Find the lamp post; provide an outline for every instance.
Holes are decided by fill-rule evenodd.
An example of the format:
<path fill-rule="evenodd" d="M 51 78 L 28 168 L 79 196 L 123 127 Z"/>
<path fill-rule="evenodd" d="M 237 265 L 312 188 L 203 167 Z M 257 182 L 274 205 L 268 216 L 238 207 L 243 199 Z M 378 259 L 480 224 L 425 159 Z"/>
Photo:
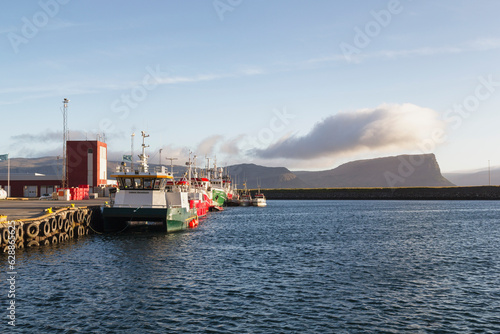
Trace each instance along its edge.
<path fill-rule="evenodd" d="M 66 188 L 68 185 L 68 178 L 67 157 L 67 142 L 68 138 L 67 119 L 67 113 L 68 103 L 71 101 L 65 97 L 62 102 L 63 102 L 63 107 L 62 111 L 63 115 L 63 159 L 62 180 L 62 188 Z"/>

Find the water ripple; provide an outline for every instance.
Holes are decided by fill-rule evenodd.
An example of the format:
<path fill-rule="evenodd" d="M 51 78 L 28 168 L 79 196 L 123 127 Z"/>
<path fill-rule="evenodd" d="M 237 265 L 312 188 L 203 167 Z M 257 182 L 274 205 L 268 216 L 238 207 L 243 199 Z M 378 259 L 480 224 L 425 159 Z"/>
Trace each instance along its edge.
<path fill-rule="evenodd" d="M 495 202 L 343 201 L 270 201 L 267 208 L 231 208 L 210 216 L 195 230 L 167 235 L 155 233 L 141 234 L 99 235 L 66 244 L 19 252 L 18 256 L 17 331 L 21 333 L 362 333 L 441 333 L 500 332 L 500 225 Z M 9 330 L 3 322 L 0 332 Z"/>

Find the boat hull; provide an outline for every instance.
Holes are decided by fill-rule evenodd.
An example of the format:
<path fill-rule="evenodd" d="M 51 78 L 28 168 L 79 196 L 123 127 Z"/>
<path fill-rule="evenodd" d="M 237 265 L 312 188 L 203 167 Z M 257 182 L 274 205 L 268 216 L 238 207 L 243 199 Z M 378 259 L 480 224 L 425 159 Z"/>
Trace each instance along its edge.
<path fill-rule="evenodd" d="M 196 210 L 188 210 L 184 208 L 142 208 L 104 207 L 102 212 L 104 220 L 104 232 L 115 232 L 131 228 L 142 226 L 149 226 L 157 228 L 167 232 L 181 231 L 191 227 L 190 223 L 197 220 Z"/>
<path fill-rule="evenodd" d="M 251 206 L 252 204 L 253 203 L 249 200 L 240 200 L 240 206 L 246 207 L 247 206 Z"/>
<path fill-rule="evenodd" d="M 215 206 L 224 206 L 227 200 L 227 195 L 225 191 L 218 189 L 213 189 L 213 195 L 212 199 L 214 207 Z"/>

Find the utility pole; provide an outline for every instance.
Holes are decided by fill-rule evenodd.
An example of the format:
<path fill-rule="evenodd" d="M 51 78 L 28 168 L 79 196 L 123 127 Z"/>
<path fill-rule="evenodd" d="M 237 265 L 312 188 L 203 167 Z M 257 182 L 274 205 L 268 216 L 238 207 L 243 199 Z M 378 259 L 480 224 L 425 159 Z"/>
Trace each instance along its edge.
<path fill-rule="evenodd" d="M 488 170 L 489 182 L 490 187 L 491 185 L 491 173 L 490 164 L 490 160 L 488 160 Z"/>
<path fill-rule="evenodd" d="M 71 101 L 65 97 L 62 102 L 63 102 L 63 107 L 62 111 L 63 115 L 63 159 L 62 180 L 62 188 L 67 188 L 68 186 L 68 178 L 67 157 L 67 144 L 68 136 L 67 117 L 67 113 L 68 103 Z"/>

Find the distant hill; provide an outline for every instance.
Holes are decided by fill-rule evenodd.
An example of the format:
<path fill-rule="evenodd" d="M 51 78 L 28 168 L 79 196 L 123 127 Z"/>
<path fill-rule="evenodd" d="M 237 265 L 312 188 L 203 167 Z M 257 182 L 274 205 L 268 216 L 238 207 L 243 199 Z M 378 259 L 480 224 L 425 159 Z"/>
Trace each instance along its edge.
<path fill-rule="evenodd" d="M 227 167 L 228 173 L 237 184 L 239 189 L 243 189 L 243 183 L 246 182 L 248 189 L 256 189 L 259 185 L 263 188 L 309 188 L 310 186 L 285 167 L 268 167 L 251 164 L 240 164 Z"/>
<path fill-rule="evenodd" d="M 395 186 L 399 187 L 418 186 L 453 186 L 454 184 L 441 175 L 439 166 L 433 153 L 423 155 L 406 155 L 355 161 L 344 164 L 334 169 L 322 171 L 301 171 L 293 172 L 284 167 L 268 167 L 252 164 L 240 164 L 226 167 L 227 172 L 240 190 L 242 188 L 245 181 L 249 189 L 255 189 L 259 185 L 263 188 L 314 188 L 337 187 L 382 187 Z M 19 174 L 26 173 L 40 173 L 48 175 L 61 175 L 62 161 L 54 157 L 44 157 L 29 159 L 15 158 L 11 160 L 11 173 Z M 186 166 L 174 166 L 174 175 L 181 178 L 186 170 Z M 108 176 L 113 174 L 120 162 L 108 161 Z M 0 173 L 7 173 L 7 162 L 3 160 L 0 164 Z M 477 178 L 484 180 L 481 184 L 486 184 L 487 180 L 482 175 Z M 155 165 L 151 163 L 150 168 L 154 169 Z"/>
<path fill-rule="evenodd" d="M 243 189 L 243 183 L 246 182 L 248 189 L 256 189 L 260 183 L 262 188 L 307 188 L 309 186 L 286 168 L 282 167 L 268 167 L 251 164 L 240 164 L 229 166 L 224 168 L 226 173 L 230 174 L 233 183 L 237 184 L 238 189 Z M 184 176 L 187 171 L 187 167 L 178 165 L 173 166 L 174 174 L 176 178 Z M 108 175 L 112 175 L 121 162 L 112 161 L 108 161 Z M 155 164 L 150 164 L 149 168 L 152 170 L 158 165 Z M 166 166 L 169 172 L 170 170 L 170 166 Z M 126 164 L 130 167 L 130 162 Z"/>
<path fill-rule="evenodd" d="M 10 159 L 10 172 L 13 174 L 30 174 L 37 173 L 49 175 L 55 175 L 62 176 L 62 160 L 55 157 L 42 157 L 40 158 L 16 158 Z M 7 161 L 0 161 L 0 173 L 7 173 Z"/>
<path fill-rule="evenodd" d="M 426 154 L 422 155 L 404 155 L 372 159 L 355 161 L 344 164 L 334 169 L 330 170 L 314 172 L 306 171 L 296 171 L 295 174 L 312 187 L 385 187 L 392 186 L 401 187 L 424 186 L 451 186 L 455 185 L 442 176 L 434 154 Z"/>
<path fill-rule="evenodd" d="M 491 185 L 500 185 L 500 168 L 496 167 L 491 169 L 490 173 L 486 170 L 477 170 L 461 172 L 447 173 L 443 173 L 443 175 L 452 182 L 459 186 L 473 186 L 488 185 L 491 181 Z"/>

